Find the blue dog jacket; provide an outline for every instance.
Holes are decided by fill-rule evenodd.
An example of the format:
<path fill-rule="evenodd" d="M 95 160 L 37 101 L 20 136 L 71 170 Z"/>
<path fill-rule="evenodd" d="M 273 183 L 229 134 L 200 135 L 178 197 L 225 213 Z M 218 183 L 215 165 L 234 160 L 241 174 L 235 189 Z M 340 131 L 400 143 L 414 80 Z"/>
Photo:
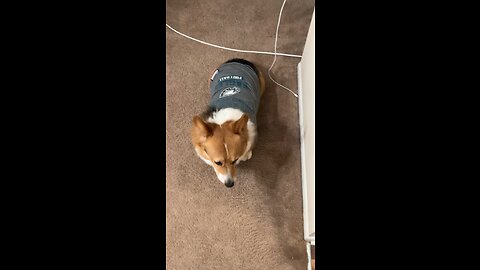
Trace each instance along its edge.
<path fill-rule="evenodd" d="M 211 98 L 210 105 L 213 109 L 218 110 L 225 108 L 233 108 L 238 109 L 247 114 L 252 122 L 256 124 L 256 114 L 258 110 L 260 99 L 260 94 L 259 79 L 256 73 L 250 66 L 236 62 L 229 62 L 221 65 L 215 72 L 212 77 L 210 86 Z"/>

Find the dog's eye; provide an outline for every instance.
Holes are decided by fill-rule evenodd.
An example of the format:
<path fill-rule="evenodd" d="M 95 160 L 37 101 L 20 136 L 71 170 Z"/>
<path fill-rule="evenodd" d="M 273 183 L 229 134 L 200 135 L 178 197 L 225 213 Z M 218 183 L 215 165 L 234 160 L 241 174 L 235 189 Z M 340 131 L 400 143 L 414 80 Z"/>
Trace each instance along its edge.
<path fill-rule="evenodd" d="M 224 164 L 220 161 L 215 161 L 215 164 L 219 165 L 217 166 L 221 166 Z"/>
<path fill-rule="evenodd" d="M 239 159 L 234 159 L 236 160 L 232 161 L 232 164 L 235 164 L 238 160 Z"/>

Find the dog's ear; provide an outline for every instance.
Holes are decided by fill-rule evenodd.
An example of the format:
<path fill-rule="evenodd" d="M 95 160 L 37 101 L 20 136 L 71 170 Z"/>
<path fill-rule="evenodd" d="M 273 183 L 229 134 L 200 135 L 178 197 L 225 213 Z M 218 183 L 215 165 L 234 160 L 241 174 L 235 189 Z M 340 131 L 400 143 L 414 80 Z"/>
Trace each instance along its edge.
<path fill-rule="evenodd" d="M 240 134 L 246 130 L 247 126 L 248 119 L 249 119 L 247 114 L 243 114 L 241 118 L 233 123 L 233 129 L 234 133 L 239 134 Z"/>
<path fill-rule="evenodd" d="M 205 141 L 207 137 L 211 136 L 213 133 L 213 126 L 212 126 L 208 123 L 204 122 L 204 121 L 201 117 L 197 116 L 196 115 L 193 119 L 193 130 L 197 136 L 198 136 L 201 141 Z"/>

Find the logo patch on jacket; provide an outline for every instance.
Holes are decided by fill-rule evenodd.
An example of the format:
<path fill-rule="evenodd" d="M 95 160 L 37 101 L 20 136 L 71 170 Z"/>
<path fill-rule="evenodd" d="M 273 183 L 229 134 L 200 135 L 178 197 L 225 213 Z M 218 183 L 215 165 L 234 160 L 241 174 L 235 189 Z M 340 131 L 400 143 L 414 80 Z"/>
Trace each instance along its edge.
<path fill-rule="evenodd" d="M 219 96 L 219 98 L 221 98 L 229 96 L 236 94 L 240 92 L 239 88 L 235 87 L 228 87 L 223 90 Z"/>

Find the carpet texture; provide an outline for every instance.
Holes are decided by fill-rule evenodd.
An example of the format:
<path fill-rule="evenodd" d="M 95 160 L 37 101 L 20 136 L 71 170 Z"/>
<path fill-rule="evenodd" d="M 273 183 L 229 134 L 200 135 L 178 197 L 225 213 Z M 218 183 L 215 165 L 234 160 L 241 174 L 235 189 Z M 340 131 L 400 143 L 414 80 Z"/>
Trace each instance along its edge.
<path fill-rule="evenodd" d="M 166 46 L 167 111 L 166 132 L 166 201 L 166 263 L 169 270 L 205 269 L 238 270 L 292 269 L 302 270 L 307 268 L 306 244 L 303 239 L 303 219 L 302 208 L 300 147 L 297 99 L 288 92 L 271 82 L 266 73 L 273 60 L 273 56 L 232 52 L 215 48 L 189 40 L 167 29 Z M 209 79 L 217 66 L 231 58 L 244 58 L 256 64 L 266 75 L 267 86 L 258 114 L 258 142 L 251 159 L 239 165 L 237 179 L 234 187 L 229 189 L 217 180 L 213 170 L 197 157 L 191 144 L 189 135 L 193 116 L 201 113 L 209 102 Z M 273 51 L 275 31 L 282 0 L 207 0 L 171 0 L 166 3 L 167 23 L 176 29 L 190 36 L 218 45 L 247 50 Z M 303 50 L 314 7 L 314 0 L 290 0 L 285 4 L 278 39 L 278 52 L 301 55 Z M 275 79 L 297 93 L 296 67 L 301 58 L 278 57 L 273 72 Z"/>

